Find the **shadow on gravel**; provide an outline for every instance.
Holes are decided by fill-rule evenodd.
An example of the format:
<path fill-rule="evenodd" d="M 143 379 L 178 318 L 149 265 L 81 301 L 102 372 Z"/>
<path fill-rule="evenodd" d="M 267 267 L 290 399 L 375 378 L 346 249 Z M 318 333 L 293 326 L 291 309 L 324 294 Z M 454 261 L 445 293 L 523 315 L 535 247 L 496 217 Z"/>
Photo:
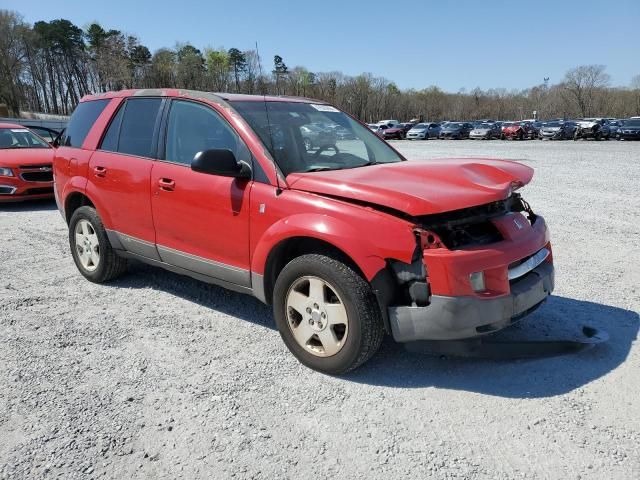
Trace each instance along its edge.
<path fill-rule="evenodd" d="M 421 388 L 430 387 L 461 390 L 512 398 L 525 398 L 548 397 L 566 393 L 591 382 L 608 373 L 624 362 L 638 333 L 639 317 L 636 312 L 600 304 L 552 296 L 546 304 L 516 326 L 496 334 L 504 339 L 513 338 L 536 340 L 576 338 L 582 327 L 588 325 L 609 332 L 610 340 L 593 348 L 576 354 L 550 358 L 505 361 L 459 358 L 445 358 L 409 352 L 401 345 L 395 343 L 388 337 L 376 356 L 364 365 L 344 378 L 354 382 L 398 388 Z"/>
<path fill-rule="evenodd" d="M 0 202 L 0 212 L 17 212 L 40 211 L 49 211 L 58 209 L 53 199 L 43 199 L 41 200 L 34 200 L 18 202 L 4 203 Z"/>
<path fill-rule="evenodd" d="M 134 289 L 149 288 L 160 290 L 213 310 L 271 329 L 275 329 L 271 307 L 267 306 L 257 299 L 249 295 L 235 292 L 181 275 L 135 261 L 131 261 L 129 267 L 129 274 L 105 285 L 121 288 L 130 288 Z"/>

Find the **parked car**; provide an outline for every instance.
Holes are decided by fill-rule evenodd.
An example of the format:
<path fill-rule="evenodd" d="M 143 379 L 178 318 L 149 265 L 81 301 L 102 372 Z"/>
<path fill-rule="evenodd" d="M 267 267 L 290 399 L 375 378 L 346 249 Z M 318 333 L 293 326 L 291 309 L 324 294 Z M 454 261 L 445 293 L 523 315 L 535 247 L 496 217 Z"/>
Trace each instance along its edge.
<path fill-rule="evenodd" d="M 603 127 L 602 121 L 598 120 L 590 120 L 583 119 L 576 121 L 576 128 L 574 132 L 573 140 L 586 139 L 591 138 L 597 141 L 607 138 L 609 134 L 609 130 L 608 127 Z"/>
<path fill-rule="evenodd" d="M 617 129 L 615 138 L 618 140 L 640 140 L 640 118 L 636 118 L 634 119 L 624 120 L 622 125 Z"/>
<path fill-rule="evenodd" d="M 487 123 L 483 123 L 475 126 L 469 133 L 469 139 L 494 139 L 500 137 L 500 130 L 498 126 L 494 123 L 489 124 Z"/>
<path fill-rule="evenodd" d="M 385 128 L 383 128 L 382 132 L 384 140 L 389 140 L 393 139 L 402 140 L 405 138 L 405 132 L 403 128 L 398 124 L 396 125 Z M 385 127 L 382 124 L 381 127 Z"/>
<path fill-rule="evenodd" d="M 48 142 L 30 130 L 20 125 L 5 123 L 0 123 L 0 203 L 47 198 L 53 198 L 53 182 L 52 165 L 54 150 Z"/>
<path fill-rule="evenodd" d="M 410 162 L 351 117 L 332 106 L 311 99 L 220 94 L 174 90 L 131 90 L 85 97 L 77 107 L 54 155 L 56 201 L 69 229 L 70 252 L 80 273 L 91 282 L 104 283 L 124 274 L 131 258 L 254 296 L 273 307 L 275 322 L 286 347 L 307 367 L 338 375 L 361 365 L 375 353 L 387 333 L 400 342 L 474 337 L 502 329 L 528 314 L 547 298 L 554 287 L 554 272 L 548 228 L 542 216 L 535 214 L 517 191 L 532 179 L 533 169 L 517 162 L 478 159 Z M 306 149 L 299 128 L 320 121 L 333 121 L 355 132 L 345 152 L 341 143 L 312 152 Z"/>
<path fill-rule="evenodd" d="M 548 140 L 561 140 L 572 139 L 576 128 L 576 123 L 568 121 L 550 121 L 543 124 L 539 132 L 538 138 L 541 140 L 547 139 Z"/>
<path fill-rule="evenodd" d="M 448 122 L 442 126 L 439 135 L 439 139 L 462 139 L 469 138 L 469 134 L 473 127 L 471 123 L 465 122 Z"/>
<path fill-rule="evenodd" d="M 301 127 L 300 131 L 306 150 L 310 150 L 328 145 L 334 145 L 337 139 L 336 135 L 333 131 L 319 125 L 309 124 Z"/>
<path fill-rule="evenodd" d="M 438 138 L 441 129 L 439 124 L 435 123 L 420 123 L 413 126 L 407 133 L 406 138 L 410 140 L 417 139 L 427 140 L 430 138 Z"/>
<path fill-rule="evenodd" d="M 501 136 L 502 139 L 516 139 L 521 140 L 535 138 L 535 130 L 532 126 L 531 122 L 521 121 L 519 122 L 514 122 L 502 127 Z"/>

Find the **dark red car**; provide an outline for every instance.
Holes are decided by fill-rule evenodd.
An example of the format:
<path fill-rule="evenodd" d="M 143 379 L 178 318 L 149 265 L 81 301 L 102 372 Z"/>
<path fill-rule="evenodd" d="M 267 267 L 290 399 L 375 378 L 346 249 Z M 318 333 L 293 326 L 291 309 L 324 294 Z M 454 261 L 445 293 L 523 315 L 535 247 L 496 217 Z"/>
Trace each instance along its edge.
<path fill-rule="evenodd" d="M 23 126 L 15 124 L 0 123 L 0 202 L 14 202 L 32 199 L 53 198 L 53 182 L 52 163 L 54 155 L 54 149 L 42 138 Z"/>
<path fill-rule="evenodd" d="M 406 132 L 401 124 L 390 126 L 383 128 L 385 126 L 381 126 L 382 130 L 383 138 L 387 140 L 393 139 L 402 140 L 406 138 Z"/>
<path fill-rule="evenodd" d="M 331 105 L 310 99 L 223 94 L 175 90 L 140 90 L 109 93 L 83 99 L 72 116 L 54 159 L 56 201 L 69 226 L 70 251 L 82 276 L 100 284 L 125 273 L 130 258 L 251 295 L 272 306 L 276 324 L 286 346 L 306 366 L 335 375 L 358 367 L 375 353 L 387 333 L 400 343 L 426 339 L 456 339 L 483 335 L 511 325 L 543 302 L 554 288 L 554 272 L 549 233 L 544 219 L 533 211 L 516 191 L 532 179 L 533 169 L 511 161 L 468 159 L 410 162 L 361 123 Z M 308 151 L 300 129 L 309 124 L 336 124 L 350 134 Z"/>

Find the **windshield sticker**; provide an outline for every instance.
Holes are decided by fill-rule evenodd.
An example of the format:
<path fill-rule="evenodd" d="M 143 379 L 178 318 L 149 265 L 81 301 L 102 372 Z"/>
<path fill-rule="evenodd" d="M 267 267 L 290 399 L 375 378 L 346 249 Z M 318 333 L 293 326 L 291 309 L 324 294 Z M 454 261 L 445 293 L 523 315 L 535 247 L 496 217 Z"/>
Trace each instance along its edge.
<path fill-rule="evenodd" d="M 318 111 L 325 112 L 332 112 L 339 113 L 339 110 L 334 107 L 329 105 L 315 104 L 311 104 L 312 107 Z"/>
<path fill-rule="evenodd" d="M 12 132 L 17 133 L 26 133 L 29 131 L 26 129 L 11 129 Z"/>

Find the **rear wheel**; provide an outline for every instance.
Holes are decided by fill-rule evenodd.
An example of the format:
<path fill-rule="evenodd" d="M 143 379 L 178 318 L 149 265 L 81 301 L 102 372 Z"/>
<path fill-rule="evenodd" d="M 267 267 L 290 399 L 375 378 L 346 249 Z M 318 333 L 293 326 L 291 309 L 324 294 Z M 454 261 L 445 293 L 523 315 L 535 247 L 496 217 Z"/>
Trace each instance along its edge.
<path fill-rule="evenodd" d="M 285 344 L 297 359 L 309 368 L 328 374 L 343 374 L 359 366 L 370 358 L 380 346 L 383 336 L 383 325 L 381 313 L 370 285 L 350 266 L 334 258 L 318 254 L 299 256 L 287 264 L 278 277 L 275 285 L 273 301 L 276 324 Z"/>
<path fill-rule="evenodd" d="M 73 258 L 76 265 L 81 274 L 90 281 L 97 283 L 102 283 L 116 278 L 126 271 L 127 265 L 126 260 L 120 257 L 113 251 L 100 218 L 94 208 L 88 206 L 84 206 L 77 209 L 72 215 L 69 225 L 69 240 Z"/>

